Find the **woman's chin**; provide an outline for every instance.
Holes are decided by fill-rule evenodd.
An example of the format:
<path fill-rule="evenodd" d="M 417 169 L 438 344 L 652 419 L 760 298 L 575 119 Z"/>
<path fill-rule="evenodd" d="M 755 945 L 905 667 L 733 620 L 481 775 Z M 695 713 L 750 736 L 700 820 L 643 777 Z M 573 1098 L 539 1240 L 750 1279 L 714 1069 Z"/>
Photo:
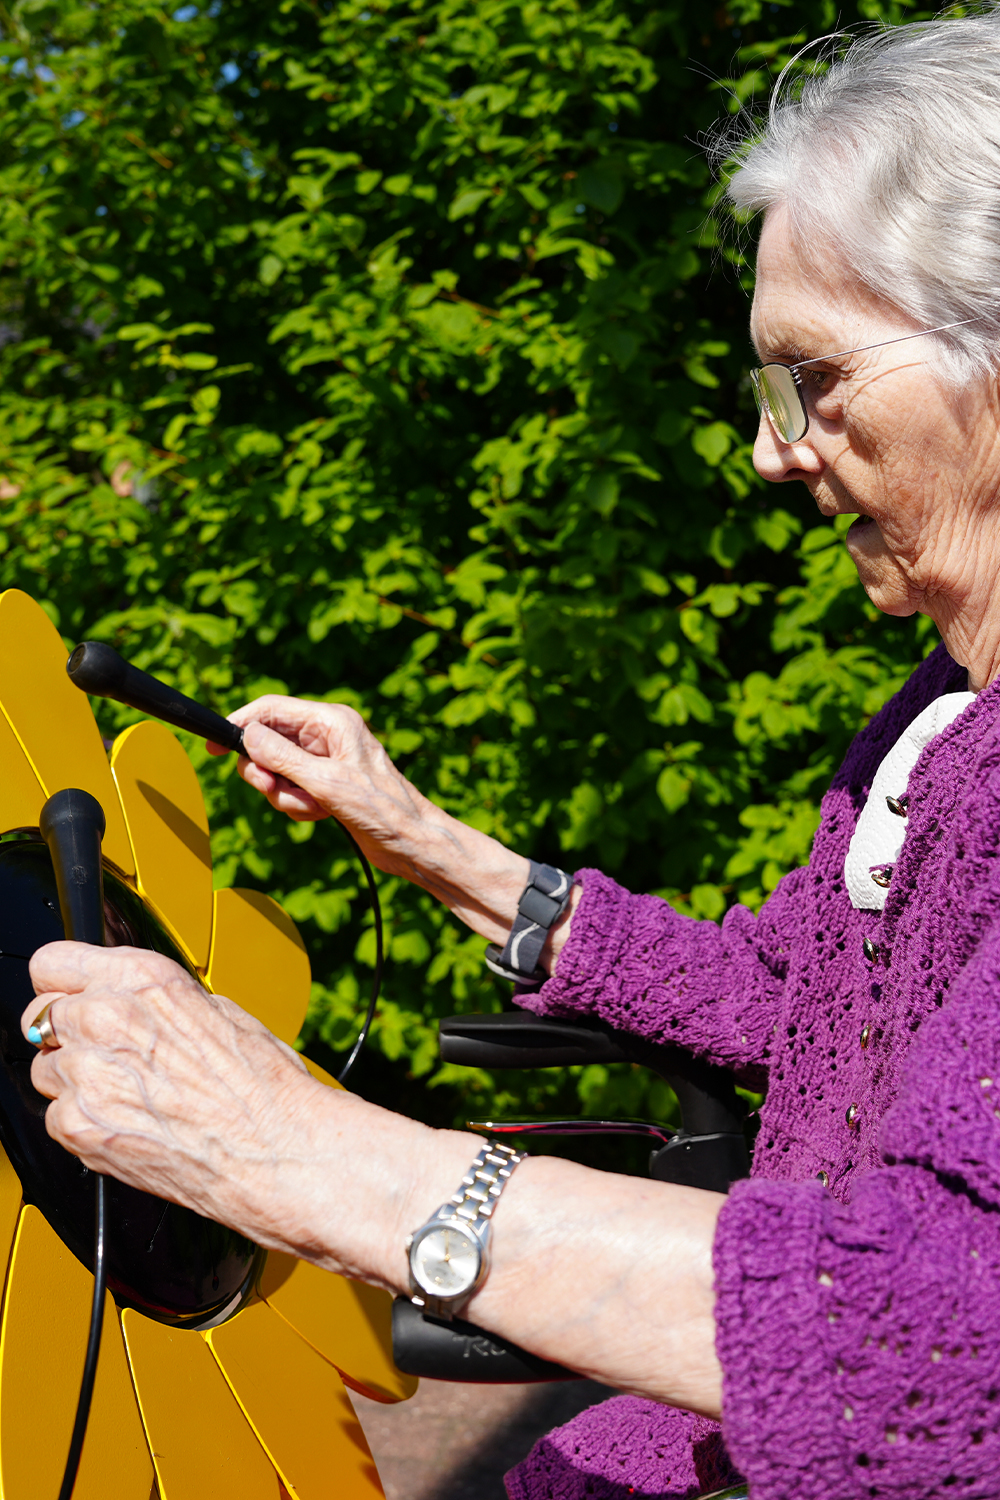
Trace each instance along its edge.
<path fill-rule="evenodd" d="M 886 545 L 878 525 L 869 517 L 859 516 L 846 533 L 845 544 L 859 575 L 859 579 L 867 595 L 876 608 L 889 615 L 908 616 L 915 612 L 916 607 L 907 578 Z"/>

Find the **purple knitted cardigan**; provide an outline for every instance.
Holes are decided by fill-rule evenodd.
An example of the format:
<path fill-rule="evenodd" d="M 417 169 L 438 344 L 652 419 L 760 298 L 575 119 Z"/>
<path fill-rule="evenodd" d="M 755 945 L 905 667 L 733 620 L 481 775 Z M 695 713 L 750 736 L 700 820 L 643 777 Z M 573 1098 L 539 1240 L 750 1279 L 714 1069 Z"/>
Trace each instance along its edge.
<path fill-rule="evenodd" d="M 909 1500 L 950 1495 L 997 1500 L 1000 1483 L 1000 679 L 925 749 L 910 778 L 906 840 L 882 912 L 852 909 L 844 887 L 845 852 L 875 771 L 904 728 L 938 695 L 965 688 L 964 674 L 941 647 L 855 740 L 826 798 L 810 864 L 785 877 L 757 917 L 738 905 L 719 927 L 681 917 L 659 898 L 631 895 L 595 870 L 580 872 L 584 893 L 555 977 L 522 1003 L 548 1015 L 594 1015 L 649 1039 L 677 1041 L 768 1089 L 751 1179 L 734 1187 L 721 1214 L 716 1241 L 717 1347 L 724 1373 L 723 1426 L 634 1397 L 615 1397 L 548 1435 L 506 1480 L 511 1500 L 622 1500 L 629 1495 L 686 1500 L 746 1475 L 753 1500 L 853 1500 L 874 1495 Z M 669 1298 L 669 1264 L 651 1297 Z M 866 936 L 878 950 L 873 962 L 862 951 Z"/>

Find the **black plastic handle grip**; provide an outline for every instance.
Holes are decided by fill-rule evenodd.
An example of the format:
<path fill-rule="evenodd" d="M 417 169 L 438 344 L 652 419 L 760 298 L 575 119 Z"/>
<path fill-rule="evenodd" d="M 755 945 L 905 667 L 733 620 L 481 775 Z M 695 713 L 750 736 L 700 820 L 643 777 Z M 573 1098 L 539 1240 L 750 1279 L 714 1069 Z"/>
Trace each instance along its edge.
<path fill-rule="evenodd" d="M 79 789 L 64 789 L 54 794 L 46 802 L 40 815 L 40 831 L 49 849 L 54 869 L 64 930 L 66 939 L 105 946 L 105 920 L 101 842 L 105 831 L 105 816 L 100 804 L 91 794 Z"/>
<path fill-rule="evenodd" d="M 549 1067 L 627 1060 L 620 1038 L 598 1022 L 581 1022 L 537 1016 L 522 1009 L 499 1013 L 456 1015 L 442 1018 L 438 1024 L 441 1061 L 489 1069 Z"/>
<path fill-rule="evenodd" d="M 592 1017 L 582 1021 L 540 1016 L 521 1010 L 498 1013 L 458 1015 L 444 1018 L 439 1022 L 440 1054 L 443 1061 L 489 1069 L 547 1067 L 627 1061 L 649 1067 L 666 1079 L 678 1096 L 685 1129 L 693 1134 L 740 1132 L 745 1112 L 727 1071 L 694 1057 L 675 1046 L 650 1043 L 612 1028 Z"/>
<path fill-rule="evenodd" d="M 742 1127 L 746 1108 L 736 1094 L 732 1077 L 724 1069 L 696 1058 L 675 1046 L 649 1043 L 590 1018 L 585 1021 L 546 1017 L 519 1010 L 510 1012 L 446 1017 L 439 1022 L 442 1061 L 487 1068 L 533 1068 L 597 1062 L 629 1061 L 658 1071 L 674 1090 L 682 1113 L 682 1129 L 672 1134 L 650 1157 L 650 1173 L 655 1179 L 726 1193 L 733 1182 L 749 1175 L 751 1161 Z M 571 1122 L 539 1122 L 530 1128 L 541 1134 L 598 1133 L 657 1132 L 659 1127 L 624 1121 L 608 1122 L 581 1119 L 574 1128 Z M 491 1127 L 493 1132 L 518 1133 L 518 1122 Z"/>
<path fill-rule="evenodd" d="M 421 1377 L 462 1383 L 513 1384 L 576 1380 L 583 1379 L 581 1375 L 532 1354 L 516 1345 L 459 1318 L 449 1322 L 426 1313 L 404 1297 L 396 1297 L 392 1309 L 393 1358 L 398 1369 Z"/>
<path fill-rule="evenodd" d="M 84 790 L 69 788 L 54 793 L 45 803 L 40 814 L 40 831 L 48 847 L 55 875 L 65 938 L 103 947 L 106 941 L 102 854 L 102 841 L 107 823 L 100 802 Z M 59 1498 L 72 1497 L 87 1430 L 101 1347 L 107 1278 L 106 1245 L 107 1192 L 104 1174 L 95 1174 L 95 1225 L 93 1298 L 82 1381 Z"/>
<path fill-rule="evenodd" d="M 243 754 L 243 732 L 240 727 L 127 662 L 114 648 L 104 643 L 89 641 L 76 646 L 67 662 L 67 673 L 74 685 L 86 693 L 119 701 L 153 717 L 223 746 L 228 750 Z"/>

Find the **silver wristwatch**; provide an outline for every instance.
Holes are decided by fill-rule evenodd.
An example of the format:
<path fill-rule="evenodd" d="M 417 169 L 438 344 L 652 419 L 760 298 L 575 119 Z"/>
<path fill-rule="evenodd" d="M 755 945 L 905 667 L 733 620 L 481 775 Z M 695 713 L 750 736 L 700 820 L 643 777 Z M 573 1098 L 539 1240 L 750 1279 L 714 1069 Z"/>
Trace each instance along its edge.
<path fill-rule="evenodd" d="M 493 1142 L 483 1146 L 453 1197 L 408 1238 L 411 1301 L 435 1316 L 450 1319 L 457 1315 L 485 1279 L 489 1266 L 490 1217 L 510 1175 L 527 1154 Z"/>

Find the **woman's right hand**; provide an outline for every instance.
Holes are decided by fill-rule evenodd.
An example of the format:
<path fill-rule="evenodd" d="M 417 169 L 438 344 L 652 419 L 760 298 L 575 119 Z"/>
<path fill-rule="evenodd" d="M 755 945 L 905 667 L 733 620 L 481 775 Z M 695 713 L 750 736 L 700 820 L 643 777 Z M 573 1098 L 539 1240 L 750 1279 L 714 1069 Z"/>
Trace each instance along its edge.
<path fill-rule="evenodd" d="M 276 809 L 296 821 L 317 821 L 332 816 L 349 828 L 373 864 L 385 872 L 413 878 L 412 857 L 421 841 L 421 823 L 436 823 L 442 814 L 402 776 L 360 714 L 348 706 L 267 694 L 231 714 L 230 720 L 243 728 L 247 756 L 239 757 L 238 770 L 245 781 L 263 794 Z M 221 746 L 208 745 L 212 753 L 225 753 Z"/>
<path fill-rule="evenodd" d="M 359 713 L 346 706 L 267 694 L 229 716 L 244 729 L 246 756 L 239 759 L 239 772 L 245 781 L 263 794 L 275 808 L 297 821 L 314 821 L 333 816 L 349 830 L 374 866 L 424 887 L 488 940 L 503 943 L 517 912 L 517 903 L 528 878 L 528 859 L 510 851 L 493 838 L 457 820 L 426 798 L 400 773 Z M 225 753 L 219 745 L 209 745 L 213 753 Z"/>

